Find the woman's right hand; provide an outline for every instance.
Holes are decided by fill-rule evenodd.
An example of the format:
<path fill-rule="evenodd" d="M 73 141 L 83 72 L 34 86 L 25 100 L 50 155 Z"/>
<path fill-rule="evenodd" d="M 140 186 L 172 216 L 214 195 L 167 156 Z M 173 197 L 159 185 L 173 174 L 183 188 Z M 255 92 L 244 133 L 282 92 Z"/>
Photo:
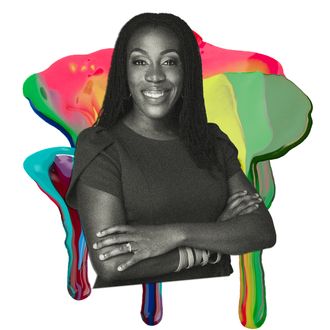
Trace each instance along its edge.
<path fill-rule="evenodd" d="M 238 215 L 248 214 L 251 213 L 257 209 L 262 200 L 258 194 L 251 194 L 246 191 L 239 191 L 235 193 L 228 198 L 226 206 L 224 210 L 217 220 L 218 221 L 225 221 L 230 219 Z"/>

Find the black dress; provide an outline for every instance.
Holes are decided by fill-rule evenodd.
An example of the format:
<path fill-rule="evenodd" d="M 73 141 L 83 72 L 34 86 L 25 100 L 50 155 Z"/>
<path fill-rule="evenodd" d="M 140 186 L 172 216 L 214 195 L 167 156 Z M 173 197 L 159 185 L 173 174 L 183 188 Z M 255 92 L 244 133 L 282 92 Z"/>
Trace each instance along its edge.
<path fill-rule="evenodd" d="M 160 224 L 184 222 L 214 222 L 224 209 L 228 195 L 227 179 L 241 169 L 237 156 L 237 150 L 227 137 L 216 124 L 208 124 L 211 133 L 216 135 L 217 154 L 223 169 L 212 176 L 207 170 L 198 168 L 194 162 L 180 139 L 176 139 L 163 141 L 147 138 L 138 134 L 119 121 L 111 130 L 96 127 L 84 130 L 79 136 L 75 155 L 75 159 L 71 182 L 67 195 L 67 202 L 71 207 L 76 208 L 75 185 L 78 179 L 90 186 L 117 196 L 122 201 L 126 216 L 127 224 Z M 233 270 L 230 264 L 230 259 L 229 255 L 223 255 L 219 264 L 193 267 L 187 270 L 150 278 L 137 279 L 126 281 L 119 281 L 104 282 L 98 277 L 94 287 L 100 287 L 190 279 L 231 275 Z"/>

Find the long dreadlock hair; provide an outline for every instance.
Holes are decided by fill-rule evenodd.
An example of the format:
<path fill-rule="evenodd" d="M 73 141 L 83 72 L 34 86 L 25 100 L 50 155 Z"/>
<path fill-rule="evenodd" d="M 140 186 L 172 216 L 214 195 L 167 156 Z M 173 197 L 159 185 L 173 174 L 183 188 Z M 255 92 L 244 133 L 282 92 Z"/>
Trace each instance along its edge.
<path fill-rule="evenodd" d="M 172 31 L 177 37 L 179 41 L 181 51 L 180 57 L 183 67 L 183 81 L 182 94 L 177 103 L 174 110 L 176 118 L 179 124 L 179 137 L 183 142 L 192 158 L 199 168 L 206 168 L 210 170 L 215 166 L 221 170 L 221 166 L 217 158 L 215 148 L 215 139 L 214 135 L 210 134 L 208 129 L 206 112 L 204 103 L 202 77 L 202 64 L 198 45 L 194 33 L 184 20 L 172 14 L 162 13 L 157 14 L 153 13 L 144 13 L 134 17 L 123 26 L 118 36 L 113 53 L 104 100 L 98 119 L 94 125 L 109 128 L 113 126 L 124 116 L 129 112 L 132 107 L 132 100 L 128 86 L 127 77 L 127 46 L 131 37 L 137 29 L 147 26 L 156 27 L 164 27 Z"/>

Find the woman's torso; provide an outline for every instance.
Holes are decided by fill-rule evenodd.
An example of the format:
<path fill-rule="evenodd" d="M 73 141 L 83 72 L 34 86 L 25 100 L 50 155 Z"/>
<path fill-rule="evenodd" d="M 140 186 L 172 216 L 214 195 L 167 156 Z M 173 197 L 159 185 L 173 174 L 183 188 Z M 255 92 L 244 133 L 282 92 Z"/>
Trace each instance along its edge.
<path fill-rule="evenodd" d="M 111 129 L 115 142 L 103 151 L 103 156 L 107 157 L 116 167 L 120 176 L 121 190 L 116 196 L 121 196 L 128 224 L 163 224 L 183 222 L 195 223 L 200 222 L 214 222 L 222 212 L 228 197 L 227 179 L 224 172 L 218 172 L 214 177 L 205 169 L 199 169 L 194 162 L 180 139 L 164 140 L 150 139 L 138 134 L 120 121 Z M 130 284 L 146 282 L 158 282 L 187 279 L 229 275 L 232 271 L 229 256 L 224 256 L 219 264 L 193 268 L 176 273 L 169 274 L 150 279 L 138 279 L 129 281 L 105 283 L 98 278 L 94 287 L 99 287 Z"/>

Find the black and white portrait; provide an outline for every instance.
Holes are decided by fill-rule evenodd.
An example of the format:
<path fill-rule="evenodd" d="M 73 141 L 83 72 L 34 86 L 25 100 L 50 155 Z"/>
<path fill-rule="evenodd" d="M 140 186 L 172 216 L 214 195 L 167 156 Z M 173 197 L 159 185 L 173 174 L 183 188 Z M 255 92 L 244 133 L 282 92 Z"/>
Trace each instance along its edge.
<path fill-rule="evenodd" d="M 202 278 L 231 275 L 230 256 L 268 248 L 275 244 L 276 236 L 271 217 L 261 198 L 242 172 L 235 146 L 216 124 L 207 122 L 203 93 L 201 60 L 196 39 L 191 29 L 181 18 L 171 14 L 157 14 L 145 13 L 133 17 L 121 30 L 115 45 L 104 101 L 99 118 L 94 126 L 81 132 L 78 138 L 72 177 L 67 197 L 68 204 L 78 210 L 92 263 L 97 274 L 96 287 Z"/>
<path fill-rule="evenodd" d="M 327 176 L 329 129 L 328 56 L 327 45 L 329 26 L 326 2 L 290 2 L 282 0 L 272 4 L 256 0 L 184 2 L 174 1 L 113 2 L 79 0 L 50 2 L 13 0 L 2 5 L 2 102 L 3 125 L 1 136 L 5 151 L 2 155 L 1 168 L 3 186 L 2 203 L 2 269 L 1 276 L 3 306 L 0 327 L 4 329 L 146 329 L 141 319 L 142 283 L 162 283 L 163 320 L 159 326 L 168 329 L 243 329 L 238 314 L 240 294 L 240 256 L 253 251 L 262 251 L 267 317 L 262 329 L 323 329 L 327 323 L 329 293 L 328 266 Z M 229 50 L 249 51 L 271 56 L 282 65 L 286 77 L 299 86 L 313 101 L 313 129 L 306 140 L 282 157 L 271 160 L 271 175 L 276 183 L 276 195 L 268 212 L 256 181 L 252 183 L 238 157 L 241 149 L 225 130 L 207 117 L 200 54 L 193 29 L 208 43 Z M 66 288 L 69 280 L 67 242 L 59 210 L 27 174 L 22 165 L 27 156 L 43 149 L 69 145 L 67 137 L 36 115 L 22 91 L 23 82 L 33 73 L 41 72 L 60 59 L 73 54 L 88 54 L 109 48 L 113 49 L 107 85 L 96 85 L 106 93 L 96 123 L 80 132 L 75 146 L 74 163 L 69 189 L 62 201 L 78 213 L 88 250 L 88 259 L 77 258 L 76 269 L 84 262 L 88 265 L 89 287 L 93 288 L 88 298 L 80 301 L 72 299 Z M 72 88 L 73 83 L 62 78 L 63 88 Z M 283 94 L 277 94 L 274 99 L 283 100 Z M 143 14 L 148 13 L 173 13 L 167 15 Z M 287 121 L 283 120 L 283 127 L 288 128 Z M 72 236 L 76 243 L 81 238 Z M 78 68 L 73 74 L 81 74 Z"/>

